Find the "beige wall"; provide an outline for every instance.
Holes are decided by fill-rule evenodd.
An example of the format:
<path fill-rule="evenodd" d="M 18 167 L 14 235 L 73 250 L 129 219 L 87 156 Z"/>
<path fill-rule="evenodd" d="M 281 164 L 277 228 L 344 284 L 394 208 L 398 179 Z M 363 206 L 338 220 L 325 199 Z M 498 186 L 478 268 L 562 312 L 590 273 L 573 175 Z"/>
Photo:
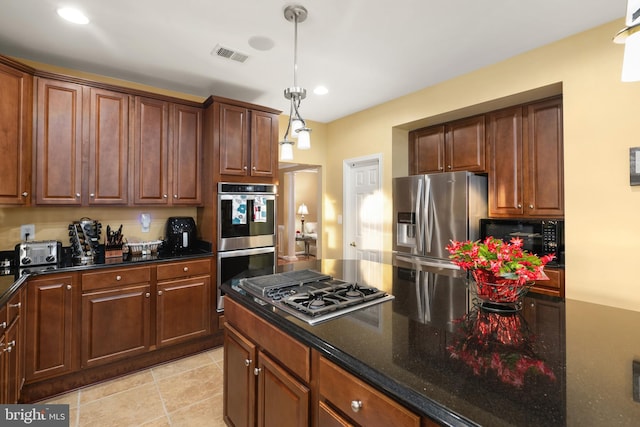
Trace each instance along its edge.
<path fill-rule="evenodd" d="M 628 267 L 640 260 L 640 237 L 637 224 L 640 207 L 640 187 L 629 187 L 629 147 L 640 146 L 640 137 L 636 128 L 640 83 L 623 83 L 619 81 L 624 47 L 611 43 L 612 36 L 625 24 L 621 19 L 479 70 L 330 123 L 326 143 L 327 153 L 341 153 L 327 156 L 326 177 L 325 211 L 334 213 L 324 217 L 324 231 L 335 238 L 324 240 L 326 258 L 341 257 L 342 229 L 335 217 L 342 212 L 342 159 L 378 153 L 383 154 L 383 176 L 385 200 L 385 251 L 391 248 L 391 177 L 402 174 L 402 164 L 406 158 L 406 131 L 411 123 L 438 116 L 478 111 L 491 106 L 492 101 L 544 87 L 561 84 L 564 101 L 565 196 L 566 240 L 566 297 L 640 311 L 640 297 L 635 270 Z M 402 160 L 394 159 L 395 152 Z"/>

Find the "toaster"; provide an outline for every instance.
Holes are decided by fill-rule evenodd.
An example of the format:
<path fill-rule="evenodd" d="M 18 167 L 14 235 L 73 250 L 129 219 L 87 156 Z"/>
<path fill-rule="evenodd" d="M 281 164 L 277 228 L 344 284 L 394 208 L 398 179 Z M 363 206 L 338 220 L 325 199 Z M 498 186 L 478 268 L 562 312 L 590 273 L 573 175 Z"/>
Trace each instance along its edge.
<path fill-rule="evenodd" d="M 15 246 L 16 265 L 20 268 L 30 266 L 49 265 L 58 264 L 62 255 L 62 247 L 61 242 L 53 240 L 47 240 L 45 241 L 25 241 L 20 243 Z"/>
<path fill-rule="evenodd" d="M 179 253 L 191 251 L 195 248 L 197 237 L 197 230 L 195 220 L 191 217 L 171 217 L 167 219 L 165 238 L 165 250 L 171 253 Z"/>

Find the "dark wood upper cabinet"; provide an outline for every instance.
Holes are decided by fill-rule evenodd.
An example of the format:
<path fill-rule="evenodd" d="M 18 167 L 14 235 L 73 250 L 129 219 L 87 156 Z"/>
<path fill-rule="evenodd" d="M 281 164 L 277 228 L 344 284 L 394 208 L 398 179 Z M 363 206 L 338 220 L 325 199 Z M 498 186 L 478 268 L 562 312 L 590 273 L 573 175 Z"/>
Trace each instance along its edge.
<path fill-rule="evenodd" d="M 562 104 L 561 97 L 495 111 L 488 114 L 488 130 L 490 167 L 489 168 L 489 217 L 562 217 L 564 213 Z"/>
<path fill-rule="evenodd" d="M 87 205 L 116 204 L 126 205 L 128 200 L 129 108 L 129 95 L 90 87 L 89 92 L 90 97 L 89 132 L 88 192 Z"/>
<path fill-rule="evenodd" d="M 134 161 L 133 165 L 134 175 L 134 203 L 152 205 L 169 205 L 168 152 L 168 142 L 169 102 L 141 97 L 135 97 L 134 131 Z"/>
<path fill-rule="evenodd" d="M 29 205 L 31 197 L 31 154 L 32 104 L 32 78 L 30 74 L 4 64 L 0 64 L 0 117 L 0 176 L 0 204 L 7 205 Z"/>
<path fill-rule="evenodd" d="M 239 102 L 235 103 L 231 100 L 224 99 L 225 102 L 213 101 L 213 124 L 212 128 L 214 149 L 212 154 L 214 158 L 214 180 L 247 181 L 257 178 L 259 182 L 270 182 L 277 177 L 278 151 L 278 111 Z"/>
<path fill-rule="evenodd" d="M 62 205 L 82 205 L 82 136 L 83 114 L 82 108 L 83 86 L 78 84 L 41 78 L 37 78 L 37 100 L 35 190 L 37 204 Z"/>
<path fill-rule="evenodd" d="M 486 172 L 485 157 L 485 116 L 481 115 L 463 119 L 448 123 L 420 129 L 410 132 L 409 143 L 409 156 L 410 174 L 422 174 L 465 170 L 469 171 Z"/>
<path fill-rule="evenodd" d="M 177 205 L 197 205 L 202 203 L 202 125 L 203 113 L 201 108 L 177 104 L 173 104 L 171 108 L 171 121 L 172 137 L 171 160 L 172 204 Z"/>

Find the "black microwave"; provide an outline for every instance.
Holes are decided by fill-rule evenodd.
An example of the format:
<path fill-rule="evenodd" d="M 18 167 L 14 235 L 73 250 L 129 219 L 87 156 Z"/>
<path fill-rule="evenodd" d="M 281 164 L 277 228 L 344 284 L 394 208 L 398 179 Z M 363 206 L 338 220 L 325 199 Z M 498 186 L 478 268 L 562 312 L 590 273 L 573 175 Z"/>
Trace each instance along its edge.
<path fill-rule="evenodd" d="M 556 219 L 480 219 L 480 234 L 482 239 L 491 236 L 504 240 L 506 242 L 510 241 L 514 237 L 522 239 L 524 249 L 531 253 L 541 256 L 550 254 L 555 255 L 555 259 L 546 264 L 551 267 L 564 267 L 565 244 L 564 221 Z"/>

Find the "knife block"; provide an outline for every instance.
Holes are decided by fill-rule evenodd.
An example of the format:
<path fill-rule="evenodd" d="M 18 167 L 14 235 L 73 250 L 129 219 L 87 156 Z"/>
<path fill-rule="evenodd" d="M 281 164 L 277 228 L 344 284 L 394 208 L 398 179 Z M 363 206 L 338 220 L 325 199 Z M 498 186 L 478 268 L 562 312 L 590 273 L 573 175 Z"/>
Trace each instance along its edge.
<path fill-rule="evenodd" d="M 122 258 L 123 256 L 123 245 L 105 245 L 105 258 Z"/>

